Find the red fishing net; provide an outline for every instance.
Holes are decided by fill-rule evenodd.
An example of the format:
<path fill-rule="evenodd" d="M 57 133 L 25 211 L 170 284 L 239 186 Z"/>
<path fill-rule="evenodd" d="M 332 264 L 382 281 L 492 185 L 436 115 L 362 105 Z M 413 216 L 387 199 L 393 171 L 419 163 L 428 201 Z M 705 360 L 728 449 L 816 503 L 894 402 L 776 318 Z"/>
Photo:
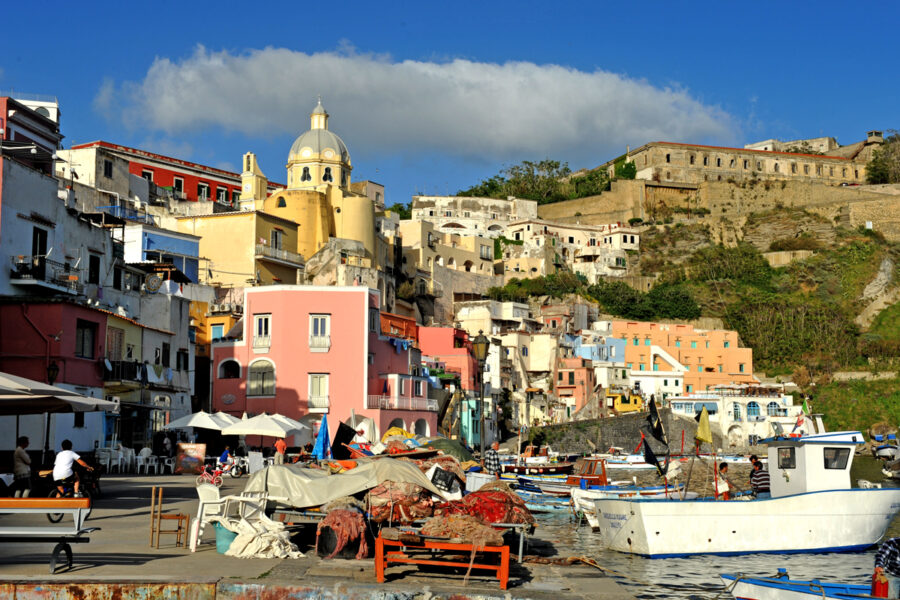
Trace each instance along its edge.
<path fill-rule="evenodd" d="M 377 522 L 389 521 L 404 524 L 409 524 L 415 520 L 430 517 L 433 513 L 433 503 L 431 499 L 431 493 L 417 485 L 409 483 L 398 483 L 386 481 L 368 491 L 367 497 L 369 508 L 370 520 Z"/>
<path fill-rule="evenodd" d="M 334 558 L 350 541 L 359 540 L 359 548 L 355 559 L 362 559 L 368 557 L 368 549 L 365 536 L 366 532 L 366 525 L 363 515 L 355 510 L 338 509 L 331 511 L 317 526 L 316 551 L 318 551 L 319 536 L 325 527 L 329 527 L 335 534 L 338 539 L 334 550 L 327 558 Z"/>
<path fill-rule="evenodd" d="M 451 501 L 434 505 L 434 515 L 471 515 L 487 523 L 516 523 L 535 524 L 535 519 L 521 498 L 513 492 L 501 490 L 480 490 L 467 495 L 459 500 Z"/>

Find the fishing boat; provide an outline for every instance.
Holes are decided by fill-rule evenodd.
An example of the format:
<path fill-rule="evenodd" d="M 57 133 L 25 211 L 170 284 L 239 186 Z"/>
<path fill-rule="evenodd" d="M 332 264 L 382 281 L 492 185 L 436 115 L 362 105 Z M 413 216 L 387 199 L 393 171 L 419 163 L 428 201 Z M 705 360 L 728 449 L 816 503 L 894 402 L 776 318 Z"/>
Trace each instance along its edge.
<path fill-rule="evenodd" d="M 873 449 L 873 454 L 878 458 L 887 461 L 894 461 L 900 458 L 900 447 L 894 434 L 888 434 L 887 436 L 875 435 L 874 440 L 877 444 Z"/>
<path fill-rule="evenodd" d="M 572 503 L 576 511 L 583 514 L 588 523 L 594 531 L 599 531 L 600 525 L 596 510 L 596 501 L 600 499 L 623 498 L 633 498 L 637 497 L 652 499 L 668 498 L 677 499 L 684 495 L 685 499 L 694 499 L 698 497 L 698 493 L 692 492 L 684 493 L 684 484 L 670 484 L 657 486 L 617 485 L 595 486 L 584 488 L 575 488 L 571 490 Z"/>
<path fill-rule="evenodd" d="M 552 453 L 547 446 L 542 447 L 529 445 L 521 455 L 515 458 L 514 462 L 502 463 L 502 473 L 510 473 L 518 475 L 564 475 L 572 472 L 575 463 L 556 461 L 556 453 Z"/>
<path fill-rule="evenodd" d="M 900 508 L 900 488 L 851 489 L 850 470 L 855 447 L 864 442 L 860 431 L 815 434 L 802 437 L 778 436 L 761 441 L 768 445 L 768 461 L 771 477 L 771 498 L 724 501 L 709 499 L 690 500 L 630 498 L 595 500 L 595 509 L 599 515 L 599 530 L 609 549 L 656 558 L 704 554 L 734 555 L 759 552 L 784 553 L 862 550 L 877 543 Z"/>
<path fill-rule="evenodd" d="M 726 587 L 726 591 L 738 600 L 792 600 L 835 599 L 845 600 L 871 598 L 871 585 L 831 583 L 814 580 L 793 580 L 788 577 L 786 570 L 780 568 L 776 577 L 762 577 L 739 574 L 724 574 L 720 576 Z"/>

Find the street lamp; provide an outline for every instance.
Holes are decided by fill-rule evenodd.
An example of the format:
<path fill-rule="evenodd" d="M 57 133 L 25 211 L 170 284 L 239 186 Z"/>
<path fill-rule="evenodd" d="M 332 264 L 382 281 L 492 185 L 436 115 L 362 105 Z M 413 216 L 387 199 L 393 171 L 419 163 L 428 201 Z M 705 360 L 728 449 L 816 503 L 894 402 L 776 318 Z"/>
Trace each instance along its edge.
<path fill-rule="evenodd" d="M 481 456 L 484 457 L 484 428 L 485 424 L 484 409 L 484 383 L 483 379 L 484 365 L 487 355 L 490 342 L 488 338 L 483 335 L 483 331 L 479 329 L 479 334 L 472 342 L 473 353 L 478 365 L 478 369 L 480 389 L 479 405 L 480 413 L 480 427 L 479 444 Z"/>
<path fill-rule="evenodd" d="M 47 380 L 50 385 L 53 385 L 60 371 L 59 367 L 55 361 L 49 363 L 47 367 Z"/>

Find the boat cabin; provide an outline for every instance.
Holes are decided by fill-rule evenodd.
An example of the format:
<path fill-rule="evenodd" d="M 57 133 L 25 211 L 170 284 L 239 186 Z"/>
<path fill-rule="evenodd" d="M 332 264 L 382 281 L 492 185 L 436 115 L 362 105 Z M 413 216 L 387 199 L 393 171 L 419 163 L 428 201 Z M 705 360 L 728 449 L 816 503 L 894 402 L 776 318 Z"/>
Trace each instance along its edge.
<path fill-rule="evenodd" d="M 606 460 L 602 458 L 586 457 L 576 461 L 576 471 L 572 474 L 568 475 L 566 481 L 566 485 L 581 486 L 583 481 L 585 486 L 604 486 L 608 484 L 606 465 Z"/>
<path fill-rule="evenodd" d="M 773 498 L 826 490 L 850 489 L 850 470 L 856 446 L 864 442 L 862 434 L 857 431 L 827 433 L 798 437 L 790 437 L 780 436 L 763 440 L 768 446 L 768 468 L 770 476 L 770 490 Z"/>

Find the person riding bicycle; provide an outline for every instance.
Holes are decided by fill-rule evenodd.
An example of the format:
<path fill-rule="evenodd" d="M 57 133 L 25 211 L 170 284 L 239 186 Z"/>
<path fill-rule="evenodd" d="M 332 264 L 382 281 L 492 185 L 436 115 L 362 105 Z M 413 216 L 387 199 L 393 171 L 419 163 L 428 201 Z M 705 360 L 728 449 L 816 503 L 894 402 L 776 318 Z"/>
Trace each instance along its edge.
<path fill-rule="evenodd" d="M 232 468 L 233 464 L 230 451 L 230 446 L 226 445 L 224 450 L 218 460 L 219 466 L 223 472 L 227 472 Z"/>
<path fill-rule="evenodd" d="M 53 478 L 58 490 L 61 495 L 66 493 L 64 487 L 72 483 L 75 497 L 81 497 L 80 486 L 80 479 L 77 473 L 72 469 L 75 462 L 92 472 L 92 467 L 82 460 L 80 456 L 72 450 L 72 442 L 67 439 L 61 442 L 61 449 L 63 450 L 56 455 L 53 472 Z"/>

